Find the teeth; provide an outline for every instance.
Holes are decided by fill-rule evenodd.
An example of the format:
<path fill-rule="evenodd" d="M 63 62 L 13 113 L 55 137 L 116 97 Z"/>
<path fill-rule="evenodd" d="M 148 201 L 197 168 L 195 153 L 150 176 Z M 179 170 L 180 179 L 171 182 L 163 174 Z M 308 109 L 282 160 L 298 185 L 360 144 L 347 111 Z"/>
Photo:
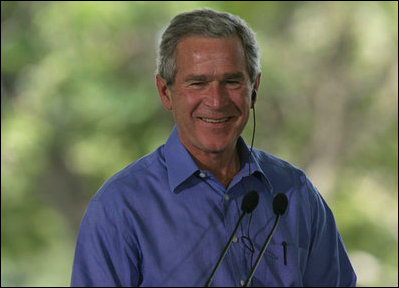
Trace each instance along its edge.
<path fill-rule="evenodd" d="M 201 118 L 201 119 L 206 122 L 211 123 L 221 123 L 225 122 L 229 120 L 229 117 L 225 118 L 219 119 Z"/>

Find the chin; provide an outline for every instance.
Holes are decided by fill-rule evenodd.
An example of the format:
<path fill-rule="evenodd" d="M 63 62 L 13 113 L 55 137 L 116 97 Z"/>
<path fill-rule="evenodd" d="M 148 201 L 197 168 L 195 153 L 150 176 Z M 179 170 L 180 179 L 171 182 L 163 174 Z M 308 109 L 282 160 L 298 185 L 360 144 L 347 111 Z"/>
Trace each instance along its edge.
<path fill-rule="evenodd" d="M 215 153 L 221 153 L 227 150 L 231 147 L 231 141 L 220 141 L 222 142 L 214 141 L 213 142 L 208 140 L 204 142 L 201 145 L 203 149 L 200 149 L 206 152 Z"/>

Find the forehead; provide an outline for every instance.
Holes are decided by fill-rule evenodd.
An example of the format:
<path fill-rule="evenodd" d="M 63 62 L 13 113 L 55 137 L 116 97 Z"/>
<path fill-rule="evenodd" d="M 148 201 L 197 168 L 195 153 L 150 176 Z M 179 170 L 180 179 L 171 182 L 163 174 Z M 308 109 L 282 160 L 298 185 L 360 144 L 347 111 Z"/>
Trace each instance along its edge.
<path fill-rule="evenodd" d="M 178 73 L 187 70 L 202 70 L 211 70 L 215 71 L 222 70 L 225 72 L 225 70 L 232 70 L 227 72 L 246 72 L 246 59 L 244 50 L 241 39 L 237 36 L 219 38 L 215 38 L 199 36 L 191 36 L 181 39 L 179 42 L 176 49 L 176 66 Z"/>

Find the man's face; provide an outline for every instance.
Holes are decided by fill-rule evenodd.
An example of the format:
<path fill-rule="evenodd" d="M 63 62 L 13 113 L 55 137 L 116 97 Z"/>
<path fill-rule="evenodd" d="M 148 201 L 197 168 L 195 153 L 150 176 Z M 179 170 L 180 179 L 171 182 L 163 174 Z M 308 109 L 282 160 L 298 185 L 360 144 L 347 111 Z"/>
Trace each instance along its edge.
<path fill-rule="evenodd" d="M 161 96 L 161 100 L 165 108 L 172 110 L 180 139 L 185 146 L 195 157 L 197 153 L 219 153 L 235 149 L 236 141 L 243 130 L 248 120 L 251 106 L 251 85 L 247 69 L 245 54 L 242 45 L 241 40 L 237 37 L 219 38 L 221 39 L 195 36 L 191 36 L 182 39 L 177 46 L 176 55 L 176 72 L 174 83 L 171 87 L 167 87 L 165 80 L 157 75 L 157 85 Z M 255 83 L 256 89 L 259 83 L 259 79 Z"/>

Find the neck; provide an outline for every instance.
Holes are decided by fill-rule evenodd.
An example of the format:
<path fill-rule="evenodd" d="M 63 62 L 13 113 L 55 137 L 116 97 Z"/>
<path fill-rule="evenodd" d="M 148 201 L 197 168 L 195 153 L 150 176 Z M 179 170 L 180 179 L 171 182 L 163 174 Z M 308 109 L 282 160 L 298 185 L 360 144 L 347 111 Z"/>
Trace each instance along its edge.
<path fill-rule="evenodd" d="M 241 165 L 237 147 L 232 147 L 234 148 L 226 151 L 218 152 L 209 152 L 201 151 L 201 153 L 195 153 L 195 156 L 190 150 L 189 152 L 200 169 L 211 172 L 215 178 L 223 184 L 227 188 L 234 176 L 239 172 Z"/>

